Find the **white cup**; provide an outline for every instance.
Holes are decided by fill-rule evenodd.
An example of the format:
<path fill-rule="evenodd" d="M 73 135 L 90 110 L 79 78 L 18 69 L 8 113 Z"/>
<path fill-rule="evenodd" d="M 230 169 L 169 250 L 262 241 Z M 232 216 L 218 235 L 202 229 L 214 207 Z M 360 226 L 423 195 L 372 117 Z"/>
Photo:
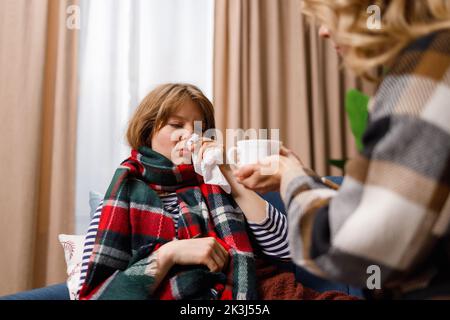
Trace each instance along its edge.
<path fill-rule="evenodd" d="M 241 140 L 237 142 L 237 147 L 233 147 L 228 151 L 228 155 L 229 159 L 234 159 L 234 157 L 230 157 L 230 152 L 237 151 L 238 159 L 237 165 L 240 166 L 257 163 L 266 158 L 272 155 L 278 155 L 280 151 L 281 142 L 277 140 L 255 139 L 251 140 Z"/>

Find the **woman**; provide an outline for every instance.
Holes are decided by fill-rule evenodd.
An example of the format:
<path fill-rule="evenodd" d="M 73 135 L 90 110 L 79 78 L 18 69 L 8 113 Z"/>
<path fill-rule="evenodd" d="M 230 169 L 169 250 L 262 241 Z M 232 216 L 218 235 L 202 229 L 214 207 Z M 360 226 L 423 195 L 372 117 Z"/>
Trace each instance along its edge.
<path fill-rule="evenodd" d="M 271 176 L 260 175 L 261 165 L 247 166 L 235 172 L 236 177 L 245 186 L 256 191 L 280 190 L 288 211 L 290 251 L 294 262 L 321 276 L 365 288 L 383 290 L 369 291 L 367 295 L 396 298 L 418 298 L 442 296 L 450 297 L 450 199 L 450 0 L 407 1 L 403 0 L 375 1 L 381 11 L 381 29 L 368 29 L 366 9 L 374 2 L 362 0 L 335 1 L 331 0 L 304 0 L 304 12 L 321 22 L 320 36 L 331 39 L 347 65 L 362 76 L 376 66 L 385 66 L 387 70 L 371 103 L 368 127 L 363 140 L 364 150 L 347 164 L 344 182 L 339 192 L 328 188 L 312 170 L 306 168 L 297 156 L 287 149 L 283 149 L 280 157 L 268 160 L 279 162 L 279 172 Z"/>
<path fill-rule="evenodd" d="M 116 172 L 104 199 L 95 244 L 89 262 L 86 280 L 80 292 L 80 299 L 256 299 L 262 285 L 257 283 L 257 253 L 254 249 L 254 243 L 265 256 L 280 259 L 289 259 L 286 217 L 252 191 L 248 190 L 236 182 L 229 167 L 222 167 L 223 171 L 231 186 L 232 192 L 229 196 L 219 186 L 208 185 L 195 173 L 191 160 L 191 150 L 187 143 L 194 130 L 196 121 L 203 124 L 202 131 L 214 128 L 214 114 L 212 104 L 196 87 L 186 84 L 166 84 L 155 89 L 143 100 L 130 121 L 127 134 L 128 141 L 133 150 L 131 157 L 123 162 Z M 215 142 L 204 138 L 197 147 L 200 162 L 206 148 L 220 146 Z M 251 229 L 252 242 L 247 233 L 247 226 Z M 308 292 L 308 297 L 320 297 L 315 295 Z M 302 287 L 292 281 L 293 286 Z M 289 298 L 301 298 L 297 295 Z"/>

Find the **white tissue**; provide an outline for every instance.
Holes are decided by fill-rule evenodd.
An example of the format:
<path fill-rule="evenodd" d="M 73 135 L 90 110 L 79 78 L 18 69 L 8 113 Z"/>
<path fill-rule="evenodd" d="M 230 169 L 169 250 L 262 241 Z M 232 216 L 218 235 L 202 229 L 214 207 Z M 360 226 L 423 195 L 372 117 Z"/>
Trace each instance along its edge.
<path fill-rule="evenodd" d="M 222 151 L 218 148 L 208 148 L 204 153 L 201 163 L 197 163 L 198 154 L 194 153 L 192 155 L 192 159 L 194 166 L 195 172 L 203 176 L 203 179 L 206 184 L 217 185 L 221 187 L 226 193 L 231 194 L 231 187 L 226 179 L 223 175 L 218 165 L 222 163 Z M 197 134 L 193 134 L 187 142 L 187 146 L 189 147 L 193 144 L 197 143 L 201 138 Z"/>

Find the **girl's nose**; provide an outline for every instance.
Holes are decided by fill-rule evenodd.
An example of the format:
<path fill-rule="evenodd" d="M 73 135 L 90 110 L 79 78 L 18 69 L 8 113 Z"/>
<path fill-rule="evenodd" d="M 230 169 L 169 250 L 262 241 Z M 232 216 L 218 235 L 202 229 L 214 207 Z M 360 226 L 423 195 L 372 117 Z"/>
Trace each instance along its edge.
<path fill-rule="evenodd" d="M 188 129 L 183 129 L 183 131 L 179 138 L 179 140 L 187 140 L 192 136 L 193 132 L 192 130 Z"/>
<path fill-rule="evenodd" d="M 319 29 L 319 36 L 326 39 L 330 38 L 330 32 L 328 28 L 326 26 L 322 25 L 321 25 Z"/>

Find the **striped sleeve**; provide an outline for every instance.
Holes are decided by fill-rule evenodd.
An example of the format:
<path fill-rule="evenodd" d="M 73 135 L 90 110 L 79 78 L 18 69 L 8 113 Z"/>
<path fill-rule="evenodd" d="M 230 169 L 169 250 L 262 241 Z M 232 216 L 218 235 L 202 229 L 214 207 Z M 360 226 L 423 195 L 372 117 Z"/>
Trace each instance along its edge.
<path fill-rule="evenodd" d="M 448 32 L 446 37 L 439 36 L 427 43 L 418 44 L 402 58 L 409 64 L 402 69 L 395 69 L 385 78 L 373 100 L 369 124 L 364 137 L 364 151 L 347 164 L 344 182 L 338 192 L 326 188 L 315 174 L 300 169 L 283 174 L 281 192 L 288 211 L 290 252 L 295 263 L 320 276 L 366 288 L 370 266 L 379 267 L 383 288 L 396 287 L 401 283 L 411 288 L 419 286 L 419 277 L 415 280 L 416 267 L 429 257 L 436 245 L 449 234 L 450 212 L 450 107 L 450 49 Z M 429 45 L 434 42 L 434 50 L 424 50 L 421 45 Z M 403 281 L 407 275 L 408 282 Z"/>
<path fill-rule="evenodd" d="M 255 238 L 263 253 L 274 258 L 286 259 L 290 259 L 287 234 L 287 217 L 270 204 L 271 203 L 266 202 L 266 218 L 260 223 L 256 223 L 248 221 L 248 224 Z"/>
<path fill-rule="evenodd" d="M 77 292 L 77 298 L 81 289 L 81 288 L 85 281 L 89 263 L 89 260 L 93 250 L 96 236 L 97 234 L 103 203 L 103 200 L 101 200 L 96 210 L 90 223 L 88 230 L 86 234 L 85 239 L 83 250 L 82 262 L 81 269 L 79 284 Z"/>

